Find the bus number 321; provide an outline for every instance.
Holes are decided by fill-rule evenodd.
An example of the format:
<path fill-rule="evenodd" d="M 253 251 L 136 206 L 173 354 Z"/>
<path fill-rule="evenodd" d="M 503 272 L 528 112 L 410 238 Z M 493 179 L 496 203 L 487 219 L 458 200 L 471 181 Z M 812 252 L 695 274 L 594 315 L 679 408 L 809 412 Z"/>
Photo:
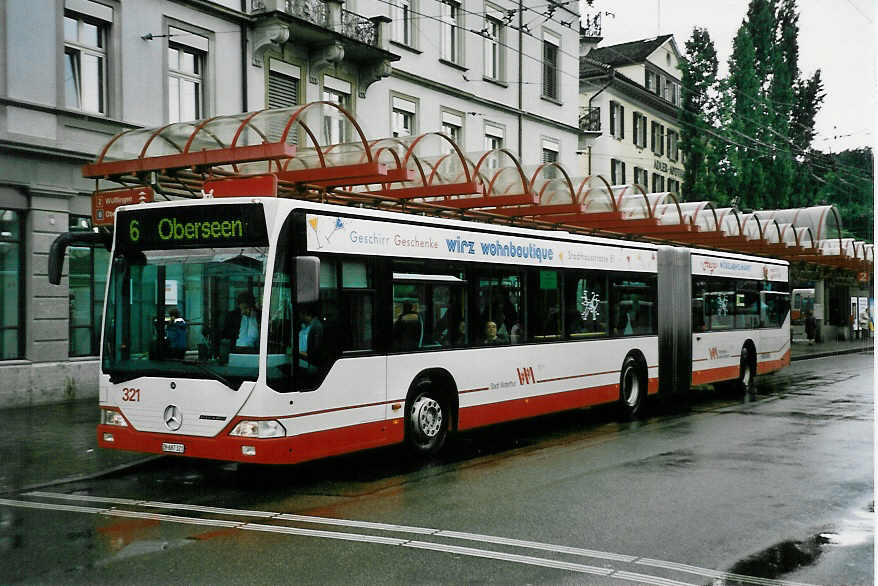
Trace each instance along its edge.
<path fill-rule="evenodd" d="M 123 401 L 138 402 L 140 401 L 140 388 L 122 388 L 122 397 Z"/>

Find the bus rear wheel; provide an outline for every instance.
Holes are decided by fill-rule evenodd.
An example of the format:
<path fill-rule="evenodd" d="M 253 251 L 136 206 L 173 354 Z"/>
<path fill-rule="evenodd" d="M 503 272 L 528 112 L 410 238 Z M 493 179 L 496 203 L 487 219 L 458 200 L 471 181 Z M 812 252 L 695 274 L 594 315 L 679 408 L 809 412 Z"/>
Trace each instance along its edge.
<path fill-rule="evenodd" d="M 622 416 L 628 419 L 633 419 L 641 415 L 644 408 L 645 397 L 647 393 L 647 388 L 643 371 L 637 359 L 632 356 L 628 356 L 623 363 L 620 376 L 620 404 Z"/>
<path fill-rule="evenodd" d="M 447 437 L 449 424 L 449 413 L 448 408 L 440 393 L 436 390 L 430 382 L 425 380 L 416 384 L 406 403 L 405 428 L 405 438 L 408 449 L 415 455 L 421 456 L 433 454 L 439 451 L 445 443 Z"/>

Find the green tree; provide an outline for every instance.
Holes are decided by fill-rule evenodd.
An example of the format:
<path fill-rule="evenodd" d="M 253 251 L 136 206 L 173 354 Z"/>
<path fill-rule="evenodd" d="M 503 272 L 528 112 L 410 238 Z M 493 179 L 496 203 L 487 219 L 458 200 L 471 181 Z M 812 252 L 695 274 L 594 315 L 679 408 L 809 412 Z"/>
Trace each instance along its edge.
<path fill-rule="evenodd" d="M 685 46 L 686 53 L 681 65 L 682 105 L 679 116 L 681 129 L 681 148 L 687 155 L 684 167 L 682 191 L 690 199 L 709 199 L 716 200 L 715 158 L 714 154 L 716 150 L 711 134 L 713 127 L 717 125 L 716 92 L 718 64 L 715 47 L 706 29 L 695 27 Z"/>
<path fill-rule="evenodd" d="M 746 21 L 741 25 L 733 42 L 733 50 L 729 63 L 729 72 L 728 89 L 732 108 L 731 119 L 724 134 L 734 146 L 728 152 L 728 172 L 732 174 L 725 181 L 741 207 L 761 208 L 766 187 L 763 158 L 766 154 L 764 150 L 766 144 L 758 138 L 765 125 L 763 102 L 760 98 L 761 85 L 756 68 L 757 56 L 752 38 Z"/>

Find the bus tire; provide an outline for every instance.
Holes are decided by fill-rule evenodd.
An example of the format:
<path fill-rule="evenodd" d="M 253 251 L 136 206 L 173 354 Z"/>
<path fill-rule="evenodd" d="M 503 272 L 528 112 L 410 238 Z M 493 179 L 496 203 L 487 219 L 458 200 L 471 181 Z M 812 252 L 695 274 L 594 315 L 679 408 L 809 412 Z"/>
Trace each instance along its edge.
<path fill-rule="evenodd" d="M 416 456 L 424 456 L 437 453 L 443 446 L 447 438 L 450 420 L 450 414 L 447 402 L 442 394 L 429 379 L 421 379 L 414 384 L 406 401 L 405 424 L 405 442 L 410 452 Z"/>
<path fill-rule="evenodd" d="M 642 366 L 634 356 L 630 355 L 625 358 L 622 367 L 620 377 L 620 405 L 621 415 L 627 419 L 634 419 L 642 414 L 647 393 L 647 386 Z"/>

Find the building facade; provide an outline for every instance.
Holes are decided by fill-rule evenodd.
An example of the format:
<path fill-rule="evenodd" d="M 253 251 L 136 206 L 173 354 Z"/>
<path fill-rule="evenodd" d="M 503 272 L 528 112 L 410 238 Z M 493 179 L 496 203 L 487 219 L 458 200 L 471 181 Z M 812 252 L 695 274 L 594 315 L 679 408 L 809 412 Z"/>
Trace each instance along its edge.
<path fill-rule="evenodd" d="M 81 177 L 81 165 L 93 161 L 100 148 L 121 131 L 273 107 L 285 107 L 320 100 L 336 103 L 355 115 L 367 137 L 408 136 L 443 130 L 470 153 L 505 146 L 528 165 L 557 160 L 569 168 L 576 166 L 580 132 L 577 118 L 578 6 L 527 8 L 521 2 L 431 0 L 72 0 L 7 0 L 0 2 L 0 364 L 0 407 L 48 402 L 96 394 L 100 327 L 108 253 L 100 248 L 71 248 L 61 287 L 48 284 L 48 250 L 58 233 L 91 229 L 91 195 L 97 185 Z M 354 138 L 336 108 L 309 109 L 309 126 L 318 130 L 323 145 Z"/>
<path fill-rule="evenodd" d="M 673 192 L 680 198 L 683 173 L 683 154 L 679 149 L 680 131 L 678 117 L 681 102 L 679 65 L 681 56 L 671 35 L 598 48 L 601 38 L 583 33 L 580 39 L 580 126 L 583 131 L 580 147 L 581 155 L 580 167 L 586 175 L 601 174 L 614 185 L 639 184 L 647 192 Z"/>

